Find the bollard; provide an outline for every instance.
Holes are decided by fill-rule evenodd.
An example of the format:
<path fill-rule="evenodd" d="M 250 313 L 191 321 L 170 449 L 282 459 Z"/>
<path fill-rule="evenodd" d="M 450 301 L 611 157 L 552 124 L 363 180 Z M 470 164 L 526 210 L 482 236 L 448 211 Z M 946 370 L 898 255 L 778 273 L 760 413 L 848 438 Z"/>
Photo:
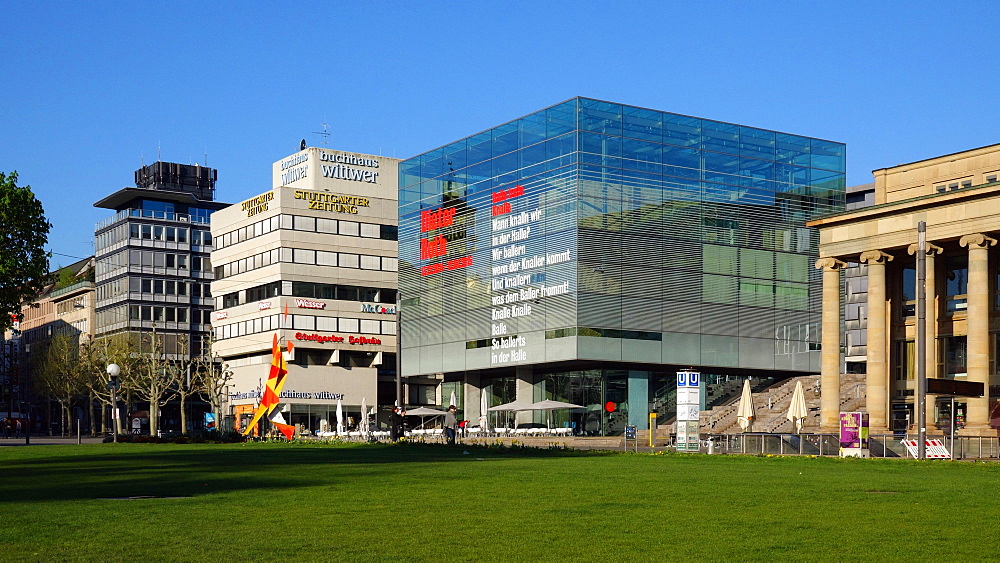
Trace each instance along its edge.
<path fill-rule="evenodd" d="M 711 436 L 710 436 L 708 440 L 708 455 L 713 455 L 715 452 L 715 446 L 714 441 Z"/>
<path fill-rule="evenodd" d="M 77 431 L 77 441 L 78 445 L 82 444 L 81 427 L 81 420 L 77 419 L 76 429 Z"/>

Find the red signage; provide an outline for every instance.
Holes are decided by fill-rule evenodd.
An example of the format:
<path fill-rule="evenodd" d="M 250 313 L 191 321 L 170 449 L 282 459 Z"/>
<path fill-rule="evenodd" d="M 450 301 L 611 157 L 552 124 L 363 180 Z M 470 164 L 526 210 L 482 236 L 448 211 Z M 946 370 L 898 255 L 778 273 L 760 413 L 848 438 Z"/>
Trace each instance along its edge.
<path fill-rule="evenodd" d="M 616 405 L 614 402 L 608 401 L 605 405 L 605 410 L 609 413 L 613 413 L 616 409 Z"/>
<path fill-rule="evenodd" d="M 295 299 L 296 307 L 311 309 L 325 309 L 326 303 L 316 301 L 312 301 L 303 299 Z"/>
<path fill-rule="evenodd" d="M 436 229 L 451 226 L 453 222 L 457 209 L 453 208 L 446 208 L 437 210 L 423 211 L 421 214 L 421 232 L 427 232 Z"/>
<path fill-rule="evenodd" d="M 432 239 L 421 239 L 420 246 L 421 260 L 428 260 L 447 254 L 447 242 L 444 236 L 440 235 Z"/>
<path fill-rule="evenodd" d="M 314 333 L 312 334 L 297 332 L 295 335 L 296 340 L 307 341 L 311 341 L 321 343 L 330 342 L 337 343 L 341 343 L 345 341 L 345 337 L 334 335 L 322 335 Z M 381 340 L 373 337 L 357 336 L 347 336 L 347 343 L 355 345 L 381 345 Z"/>
<path fill-rule="evenodd" d="M 511 204 L 505 200 L 524 195 L 524 188 L 520 184 L 512 188 L 500 190 L 492 193 L 492 201 L 494 204 L 491 209 L 491 216 L 496 216 L 505 214 L 511 212 Z"/>

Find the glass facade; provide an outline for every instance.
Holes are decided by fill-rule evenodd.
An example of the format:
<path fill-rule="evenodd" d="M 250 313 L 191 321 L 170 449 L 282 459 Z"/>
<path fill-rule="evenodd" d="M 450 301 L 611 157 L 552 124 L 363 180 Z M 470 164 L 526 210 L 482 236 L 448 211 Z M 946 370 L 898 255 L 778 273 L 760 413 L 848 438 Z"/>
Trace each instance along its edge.
<path fill-rule="evenodd" d="M 813 267 L 818 241 L 816 232 L 803 226 L 807 219 L 845 209 L 845 144 L 583 98 L 576 98 L 406 160 L 400 164 L 399 233 L 404 375 L 447 373 L 581 360 L 760 371 L 818 372 L 820 272 Z M 553 378 L 550 392 L 566 385 Z"/>

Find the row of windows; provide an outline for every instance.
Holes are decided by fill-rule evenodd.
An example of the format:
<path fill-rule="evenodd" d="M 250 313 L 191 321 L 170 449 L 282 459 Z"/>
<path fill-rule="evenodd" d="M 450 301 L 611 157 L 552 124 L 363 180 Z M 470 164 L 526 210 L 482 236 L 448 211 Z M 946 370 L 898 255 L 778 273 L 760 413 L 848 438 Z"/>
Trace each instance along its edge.
<path fill-rule="evenodd" d="M 375 256 L 281 247 L 215 267 L 214 276 L 216 280 L 223 279 L 235 275 L 281 262 L 308 265 L 315 265 L 368 270 L 397 271 L 398 265 L 397 258 Z"/>
<path fill-rule="evenodd" d="M 216 307 L 221 310 L 250 302 L 254 302 L 284 295 L 288 296 L 375 303 L 395 303 L 397 291 L 392 289 L 293 281 L 286 280 L 268 283 L 241 291 L 234 292 L 224 295 L 216 300 Z"/>
<path fill-rule="evenodd" d="M 398 240 L 397 226 L 391 225 L 373 224 L 331 219 L 283 214 L 274 216 L 223 234 L 218 237 L 218 248 L 224 248 L 271 232 L 280 229 L 292 230 L 368 238 L 377 238 L 385 240 Z"/>
<path fill-rule="evenodd" d="M 939 193 L 972 187 L 974 181 L 970 179 L 961 179 L 934 185 L 935 190 Z M 984 183 L 987 184 L 997 182 L 999 174 L 995 173 L 984 175 Z"/>
<path fill-rule="evenodd" d="M 346 333 L 392 335 L 396 334 L 396 326 L 394 321 L 384 321 L 364 319 L 329 317 L 321 317 L 309 315 L 290 315 L 284 319 L 278 314 L 242 321 L 214 327 L 215 339 L 219 340 L 283 329 L 306 331 L 339 332 Z"/>
<path fill-rule="evenodd" d="M 127 319 L 133 321 L 172 322 L 185 323 L 190 322 L 194 324 L 211 324 L 211 315 L 212 311 L 208 309 L 190 308 L 184 306 L 154 305 L 129 305 L 98 311 L 96 315 L 96 323 L 99 328 L 123 322 Z"/>
<path fill-rule="evenodd" d="M 190 293 L 191 297 L 211 298 L 210 284 L 170 279 L 163 279 L 139 277 L 131 277 L 114 280 L 97 286 L 97 300 L 105 300 L 129 293 L 146 293 L 156 295 L 167 295 L 186 296 Z"/>
<path fill-rule="evenodd" d="M 196 272 L 200 271 L 211 272 L 211 263 L 209 257 L 197 255 L 190 256 L 186 253 L 172 253 L 154 250 L 128 250 L 109 255 L 96 260 L 96 272 L 98 276 L 108 275 L 125 266 L 156 268 L 168 268 L 180 270 L 190 270 Z"/>
<path fill-rule="evenodd" d="M 130 222 L 126 224 L 121 224 L 96 236 L 95 244 L 98 251 L 102 249 L 128 239 L 143 240 L 155 240 L 165 242 L 188 243 L 190 233 L 190 243 L 194 245 L 212 245 L 212 238 L 210 232 L 206 230 L 191 228 L 189 234 L 189 229 L 185 227 L 177 227 L 153 224 Z"/>

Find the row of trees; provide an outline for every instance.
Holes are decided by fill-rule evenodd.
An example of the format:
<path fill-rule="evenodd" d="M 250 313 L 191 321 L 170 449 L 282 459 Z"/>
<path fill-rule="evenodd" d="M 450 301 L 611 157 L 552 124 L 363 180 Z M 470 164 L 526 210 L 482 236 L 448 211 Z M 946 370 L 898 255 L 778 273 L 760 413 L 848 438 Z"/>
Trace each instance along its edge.
<path fill-rule="evenodd" d="M 175 354 L 165 354 L 162 336 L 154 333 L 123 333 L 78 343 L 78 336 L 57 333 L 46 342 L 34 345 L 31 357 L 32 383 L 36 394 L 59 405 L 61 432 L 68 432 L 74 406 L 83 406 L 91 412 L 99 409 L 100 432 L 109 432 L 108 421 L 118 413 L 112 406 L 107 366 L 114 362 L 122 369 L 118 379 L 117 400 L 126 404 L 149 403 L 149 435 L 157 435 L 161 409 L 171 401 L 179 401 L 182 433 L 187 429 L 187 404 L 200 396 L 210 404 L 216 420 L 220 421 L 225 388 L 233 376 L 226 366 L 210 355 L 211 343 L 204 343 L 201 354 L 191 355 L 186 342 L 180 340 Z M 115 420 L 116 432 L 121 432 L 121 420 Z M 97 432 L 97 424 L 91 424 L 91 432 Z M 105 414 L 109 409 L 114 414 L 110 417 Z"/>

